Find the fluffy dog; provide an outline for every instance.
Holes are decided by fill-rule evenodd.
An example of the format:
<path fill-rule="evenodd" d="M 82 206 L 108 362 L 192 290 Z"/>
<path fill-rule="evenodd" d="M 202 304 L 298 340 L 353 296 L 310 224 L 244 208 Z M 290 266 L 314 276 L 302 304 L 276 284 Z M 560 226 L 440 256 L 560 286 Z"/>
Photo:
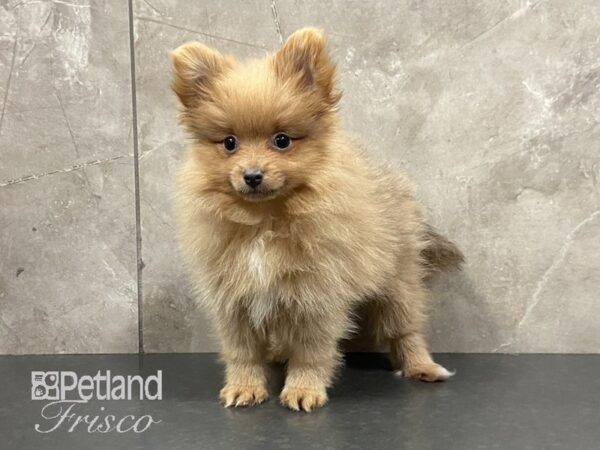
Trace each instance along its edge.
<path fill-rule="evenodd" d="M 432 271 L 458 268 L 463 257 L 457 247 L 426 225 L 407 178 L 369 160 L 341 131 L 337 107 L 341 95 L 336 86 L 335 67 L 328 54 L 324 36 L 320 31 L 306 28 L 293 34 L 278 52 L 263 59 L 241 63 L 198 42 L 187 43 L 173 51 L 173 89 L 180 102 L 180 122 L 190 137 L 178 184 L 180 238 L 199 296 L 219 335 L 226 370 L 225 385 L 219 395 L 225 406 L 246 406 L 261 403 L 267 398 L 266 365 L 269 361 L 286 361 L 287 376 L 280 398 L 282 404 L 294 410 L 311 411 L 327 402 L 327 389 L 341 360 L 341 342 L 359 331 L 389 345 L 392 364 L 406 377 L 428 381 L 446 380 L 451 374 L 431 359 L 423 335 L 428 290 L 423 282 Z"/>

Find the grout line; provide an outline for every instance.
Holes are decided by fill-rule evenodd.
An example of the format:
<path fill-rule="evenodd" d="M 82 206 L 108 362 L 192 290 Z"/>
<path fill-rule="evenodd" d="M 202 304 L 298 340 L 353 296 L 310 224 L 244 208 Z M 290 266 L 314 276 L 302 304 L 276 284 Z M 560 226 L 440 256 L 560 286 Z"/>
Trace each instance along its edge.
<path fill-rule="evenodd" d="M 143 307 L 142 274 L 143 265 L 142 256 L 142 241 L 141 230 L 140 207 L 139 163 L 139 152 L 137 106 L 135 52 L 134 24 L 133 5 L 133 0 L 128 0 L 129 20 L 130 67 L 131 73 L 131 90 L 133 131 L 134 179 L 135 177 L 135 206 L 136 228 L 137 283 L 138 324 L 138 353 L 143 355 L 144 351 L 143 320 Z"/>
<path fill-rule="evenodd" d="M 279 38 L 280 44 L 283 44 L 284 40 L 283 35 L 281 29 L 279 17 L 277 9 L 275 2 L 275 0 L 271 0 L 271 4 L 270 4 L 274 23 L 276 32 Z"/>
<path fill-rule="evenodd" d="M 67 173 L 90 166 L 108 163 L 121 159 L 134 156 L 131 154 L 127 155 L 121 155 L 105 159 L 89 161 L 77 164 L 64 168 L 41 173 L 28 175 L 15 179 L 11 179 L 5 182 L 0 183 L 0 187 L 4 187 L 42 178 L 46 176 L 62 173 Z"/>

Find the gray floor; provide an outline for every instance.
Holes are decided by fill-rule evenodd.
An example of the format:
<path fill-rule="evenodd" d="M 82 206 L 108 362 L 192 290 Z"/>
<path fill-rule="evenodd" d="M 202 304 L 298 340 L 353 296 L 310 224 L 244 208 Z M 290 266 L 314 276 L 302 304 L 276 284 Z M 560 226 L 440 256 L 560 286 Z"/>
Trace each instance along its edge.
<path fill-rule="evenodd" d="M 146 449 L 237 449 L 250 448 L 397 449 L 470 449 L 474 448 L 525 449 L 557 448 L 572 449 L 592 449 L 600 446 L 600 356 L 568 355 L 521 355 L 443 354 L 436 357 L 446 366 L 457 370 L 456 376 L 446 383 L 428 384 L 398 379 L 392 373 L 384 356 L 370 354 L 350 355 L 336 385 L 331 391 L 331 402 L 323 409 L 311 414 L 286 411 L 273 399 L 253 409 L 224 409 L 217 403 L 216 396 L 221 384 L 222 371 L 214 354 L 166 354 L 162 355 L 11 356 L 0 357 L 0 432 L 2 449 L 56 448 L 65 449 L 125 448 Z M 40 416 L 44 401 L 31 401 L 31 370 L 73 370 L 80 376 L 107 370 L 117 375 L 153 374 L 160 368 L 163 372 L 163 401 L 94 401 L 77 405 L 77 415 L 150 415 L 160 422 L 141 434 L 125 433 L 89 434 L 83 426 L 69 434 L 67 425 L 51 433 L 41 434 L 33 430 L 36 423 L 48 427 L 50 423 Z M 282 383 L 281 371 L 275 367 L 271 391 L 277 393 Z"/>

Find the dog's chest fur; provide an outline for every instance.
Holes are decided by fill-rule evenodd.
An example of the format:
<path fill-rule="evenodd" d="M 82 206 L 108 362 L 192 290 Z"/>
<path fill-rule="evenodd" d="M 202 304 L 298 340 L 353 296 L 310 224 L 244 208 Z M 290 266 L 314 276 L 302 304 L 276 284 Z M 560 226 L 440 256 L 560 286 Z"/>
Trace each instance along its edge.
<path fill-rule="evenodd" d="M 267 268 L 265 236 L 260 236 L 251 242 L 248 247 L 246 260 L 247 259 L 248 270 L 257 283 L 261 285 L 266 282 L 266 276 Z"/>
<path fill-rule="evenodd" d="M 274 267 L 274 261 L 280 251 L 281 242 L 274 241 L 272 233 L 268 231 L 259 234 L 247 242 L 243 250 L 244 257 L 240 262 L 244 263 L 247 276 L 249 293 L 248 304 L 248 312 L 254 327 L 260 327 L 267 319 L 271 318 L 281 298 L 280 285 L 278 281 L 281 275 L 281 267 Z"/>

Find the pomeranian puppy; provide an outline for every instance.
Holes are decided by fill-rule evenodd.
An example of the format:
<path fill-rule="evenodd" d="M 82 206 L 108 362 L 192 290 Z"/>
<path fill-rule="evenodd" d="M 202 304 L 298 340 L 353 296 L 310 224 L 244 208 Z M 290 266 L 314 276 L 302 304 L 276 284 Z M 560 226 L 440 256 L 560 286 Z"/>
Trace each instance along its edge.
<path fill-rule="evenodd" d="M 286 361 L 286 381 L 280 396 L 281 403 L 292 410 L 310 411 L 327 403 L 327 390 L 341 361 L 341 341 L 359 332 L 389 345 L 392 364 L 403 376 L 426 381 L 446 380 L 452 373 L 431 359 L 423 334 L 428 289 L 424 283 L 431 271 L 457 269 L 463 258 L 456 246 L 427 226 L 408 179 L 367 159 L 340 129 L 337 107 L 341 95 L 336 85 L 335 66 L 329 57 L 323 33 L 307 27 L 294 33 L 278 52 L 260 60 L 241 63 L 198 42 L 186 43 L 172 52 L 173 76 L 172 87 L 180 102 L 179 121 L 190 137 L 178 184 L 180 238 L 198 294 L 219 336 L 226 375 L 220 398 L 225 406 L 247 406 L 261 403 L 268 397 L 266 371 L 269 361 Z"/>

